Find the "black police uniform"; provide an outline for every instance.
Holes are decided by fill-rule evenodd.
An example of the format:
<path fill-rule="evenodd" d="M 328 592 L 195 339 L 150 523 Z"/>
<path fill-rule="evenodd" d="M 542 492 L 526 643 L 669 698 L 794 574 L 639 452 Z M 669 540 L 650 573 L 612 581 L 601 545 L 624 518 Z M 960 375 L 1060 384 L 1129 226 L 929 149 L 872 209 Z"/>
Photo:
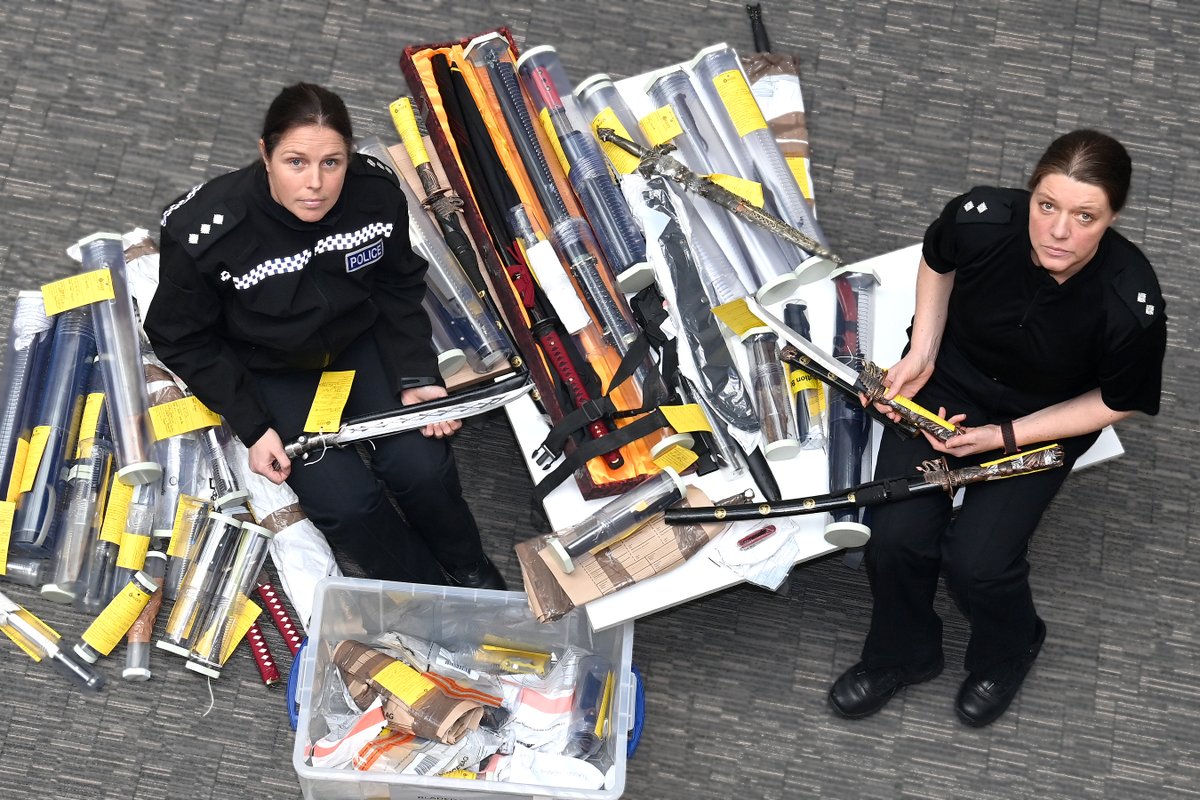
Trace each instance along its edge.
<path fill-rule="evenodd" d="M 322 370 L 356 370 L 343 418 L 399 408 L 403 389 L 441 382 L 423 308 L 425 263 L 410 247 L 406 203 L 392 170 L 369 156 L 352 155 L 340 197 L 323 219 L 313 224 L 299 220 L 271 197 L 265 167 L 259 162 L 196 187 L 164 211 L 161 230 L 160 282 L 144 324 L 156 353 L 206 405 L 222 415 L 247 447 L 273 427 L 285 441 L 302 432 Z M 288 481 L 309 518 L 339 547 L 356 559 L 372 576 L 443 584 L 442 569 L 463 569 L 485 561 L 477 526 L 464 500 L 450 444 L 414 431 L 375 441 L 369 468 L 353 449 L 328 451 L 313 463 L 294 462 Z M 380 479 L 390 488 L 404 514 L 402 519 L 382 491 Z"/>
<path fill-rule="evenodd" d="M 966 414 L 965 425 L 978 426 L 1014 419 L 1098 388 L 1107 406 L 1115 410 L 1158 411 L 1166 328 L 1163 299 L 1154 272 L 1141 252 L 1111 227 L 1102 237 L 1096 254 L 1083 269 L 1061 284 L 1032 262 L 1028 230 L 1030 193 L 1020 190 L 979 187 L 951 201 L 924 235 L 923 257 L 937 273 L 956 272 L 945 331 L 932 377 L 915 398 L 924 407 Z M 967 487 L 960 511 L 951 521 L 951 498 L 928 496 L 870 510 L 868 521 L 873 532 L 865 553 L 874 600 L 871 625 L 863 650 L 864 667 L 915 667 L 940 662 L 942 626 L 932 606 L 940 570 L 946 570 L 949 587 L 972 626 L 964 666 L 976 674 L 1023 656 L 1034 643 L 1039 627 L 1028 580 L 1027 546 L 1040 517 L 1078 457 L 1097 439 L 1097 433 L 1060 440 L 1067 458 L 1063 469 Z M 888 435 L 879 446 L 876 479 L 911 474 L 923 460 L 939 456 L 922 437 L 909 441 Z M 987 459 L 979 456 L 950 460 L 952 467 Z"/>

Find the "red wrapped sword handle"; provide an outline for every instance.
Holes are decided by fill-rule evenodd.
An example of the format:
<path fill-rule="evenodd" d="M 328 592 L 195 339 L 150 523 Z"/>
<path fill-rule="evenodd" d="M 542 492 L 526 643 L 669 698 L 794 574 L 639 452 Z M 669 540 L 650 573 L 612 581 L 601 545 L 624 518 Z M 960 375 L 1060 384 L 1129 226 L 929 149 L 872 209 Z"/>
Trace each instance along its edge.
<path fill-rule="evenodd" d="M 256 623 L 250 626 L 245 637 L 248 643 L 264 685 L 270 686 L 280 681 L 281 676 L 260 628 Z"/>
<path fill-rule="evenodd" d="M 260 581 L 257 586 L 256 591 L 264 603 L 276 627 L 283 637 L 292 655 L 295 656 L 298 651 L 303 640 L 303 636 L 293 623 L 276 590 L 271 584 L 265 581 Z"/>

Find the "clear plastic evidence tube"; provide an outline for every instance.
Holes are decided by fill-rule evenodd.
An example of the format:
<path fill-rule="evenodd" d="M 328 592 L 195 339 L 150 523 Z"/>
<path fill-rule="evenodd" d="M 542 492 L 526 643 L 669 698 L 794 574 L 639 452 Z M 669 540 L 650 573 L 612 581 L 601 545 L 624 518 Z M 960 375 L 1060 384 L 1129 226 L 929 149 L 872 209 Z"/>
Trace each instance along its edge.
<path fill-rule="evenodd" d="M 231 466 L 231 458 L 235 457 L 232 435 L 227 425 L 222 421 L 219 425 L 211 426 L 200 431 L 201 451 L 210 468 L 210 477 L 214 508 L 225 511 L 240 507 L 246 503 L 249 496 L 248 492 L 241 487 L 237 477 Z"/>
<path fill-rule="evenodd" d="M 236 629 L 250 596 L 254 590 L 271 541 L 275 535 L 267 528 L 244 521 L 230 567 L 221 587 L 198 629 L 202 632 L 192 645 L 186 668 L 213 678 L 220 677 L 222 665 L 244 632 Z"/>
<path fill-rule="evenodd" d="M 58 510 L 67 490 L 67 465 L 74 453 L 84 401 L 87 394 L 89 373 L 95 360 L 96 348 L 91 322 L 91 312 L 85 307 L 64 311 L 54 328 L 50 344 L 50 352 L 30 439 L 29 451 L 24 464 L 10 542 L 10 550 L 16 554 L 47 558 L 53 554 L 58 527 Z"/>
<path fill-rule="evenodd" d="M 51 564 L 49 560 L 22 556 L 10 556 L 7 561 L 5 573 L 0 577 L 10 582 L 35 588 L 43 586 L 46 582 L 51 570 Z"/>
<path fill-rule="evenodd" d="M 78 242 L 84 271 L 108 269 L 115 298 L 92 303 L 100 368 L 105 379 L 105 389 L 116 455 L 118 481 L 132 485 L 154 482 L 160 478 L 162 469 L 155 459 L 147 396 L 142 368 L 139 334 L 127 281 L 122 238 L 115 233 L 97 233 Z"/>
<path fill-rule="evenodd" d="M 705 222 L 690 226 L 688 244 L 710 303 L 717 306 L 751 294 Z M 648 147 L 649 143 L 625 101 L 608 75 L 599 74 L 589 77 L 574 90 L 583 112 L 590 118 L 593 132 L 601 127 L 613 129 L 618 135 Z M 689 196 L 673 183 L 658 179 L 659 183 L 666 184 L 672 193 L 672 205 L 687 210 L 690 215 L 696 216 L 695 202 L 704 203 L 711 218 L 721 219 L 720 210 L 707 201 Z M 637 159 L 613 144 L 600 143 L 617 173 L 629 173 L 636 169 Z M 736 241 L 730 228 L 729 241 L 736 250 Z M 701 220 L 709 217 L 701 214 Z"/>
<path fill-rule="evenodd" d="M 53 564 L 47 581 L 40 587 L 42 596 L 54 602 L 73 603 L 81 587 L 89 553 L 93 547 L 102 521 L 103 501 L 111 480 L 113 445 L 110 438 L 100 383 L 99 370 L 93 370 L 83 412 L 83 418 L 74 460 L 68 473 L 65 506 L 60 513 L 59 532 Z"/>
<path fill-rule="evenodd" d="M 191 563 L 199 555 L 204 538 L 207 517 L 210 512 L 210 504 L 200 498 L 185 494 L 179 497 L 170 540 L 166 551 L 169 559 L 168 569 L 164 585 L 164 595 L 166 599 L 175 600 L 181 583 Z"/>
<path fill-rule="evenodd" d="M 822 449 L 825 445 L 826 404 L 823 384 L 816 378 L 802 370 L 794 369 L 789 374 L 790 389 L 795 399 L 797 430 L 802 449 Z M 786 324 L 805 338 L 810 339 L 810 326 L 806 312 L 807 304 L 800 302 L 786 303 L 784 310 L 784 319 Z"/>
<path fill-rule="evenodd" d="M 686 493 L 686 487 L 676 470 L 666 467 L 661 472 L 646 479 L 635 488 L 609 502 L 583 521 L 550 538 L 548 548 L 566 573 L 574 572 L 573 559 L 585 553 L 595 553 L 616 543 L 643 527 L 658 513 L 682 499 Z"/>
<path fill-rule="evenodd" d="M 870 457 L 870 418 L 857 400 L 841 392 L 831 392 L 829 397 L 827 454 L 830 492 L 838 492 L 857 486 L 869 472 Z M 833 356 L 857 370 L 870 358 L 873 290 L 878 278 L 872 273 L 846 272 L 833 278 L 837 304 Z M 862 509 L 846 509 L 832 512 L 823 535 L 830 544 L 845 547 L 863 546 L 870 538 L 870 527 L 863 523 Z"/>
<path fill-rule="evenodd" d="M 21 605 L 0 593 L 0 630 L 10 638 L 35 661 L 45 661 L 58 672 L 85 689 L 99 692 L 106 683 L 103 675 L 94 670 L 89 664 L 80 662 L 67 650 L 59 647 L 60 638 L 57 633 Z"/>
<path fill-rule="evenodd" d="M 158 587 L 157 583 L 147 574 L 139 571 L 109 603 L 82 634 L 81 639 L 73 648 L 75 655 L 89 663 L 95 663 L 100 657 L 109 655 L 131 627 Z"/>
<path fill-rule="evenodd" d="M 200 626 L 210 604 L 215 600 L 241 538 L 242 521 L 221 513 L 212 512 L 207 515 L 195 556 L 190 562 L 184 575 L 163 636 L 155 643 L 160 648 L 188 658 L 192 641 L 201 634 Z"/>
<path fill-rule="evenodd" d="M 660 108 L 670 106 L 681 132 L 670 140 L 687 166 L 698 173 L 752 177 L 742 173 L 721 141 L 721 137 L 688 76 L 680 67 L 658 73 L 651 80 L 646 92 Z M 734 264 L 744 284 L 755 289 L 755 296 L 766 305 L 790 297 L 798 283 L 793 271 L 804 259 L 804 254 L 789 242 L 782 241 L 767 231 L 736 218 L 722 208 L 717 216 L 709 214 L 706 206 L 698 204 L 694 206 L 707 221 L 724 218 L 725 224 L 717 223 L 713 231 L 719 242 L 730 225 L 744 248 L 746 261 Z"/>
<path fill-rule="evenodd" d="M 604 255 L 618 276 L 618 282 L 624 291 L 635 291 L 651 283 L 654 275 L 646 262 L 645 239 L 623 194 L 610 175 L 605 158 L 576 104 L 570 81 L 556 51 L 552 47 L 540 46 L 525 51 L 516 62 L 521 81 L 532 102 L 549 139 L 564 163 L 563 168 L 582 205 Z"/>
<path fill-rule="evenodd" d="M 425 212 L 420 201 L 402 177 L 389 150 L 378 136 L 370 136 L 357 141 L 357 151 L 378 160 L 395 172 L 405 196 L 409 213 L 409 236 L 413 249 L 428 261 L 426 282 L 432 295 L 443 310 L 442 318 L 475 373 L 486 373 L 505 361 L 512 349 L 496 314 L 479 296 L 435 224 Z"/>
<path fill-rule="evenodd" d="M 126 513 L 119 544 L 114 581 L 115 586 L 123 585 L 132 578 L 133 573 L 143 570 L 152 539 L 156 507 L 159 495 L 158 486 L 154 484 L 143 484 L 135 487 Z"/>
<path fill-rule="evenodd" d="M 431 291 L 427 291 L 422 304 L 431 323 L 431 340 L 437 357 L 439 372 L 445 380 L 456 373 L 467 363 L 466 356 L 456 340 L 454 334 L 448 327 L 444 317 L 445 311 L 433 296 Z"/>
<path fill-rule="evenodd" d="M 529 112 L 507 41 L 501 37 L 490 35 L 472 40 L 465 54 L 474 64 L 485 69 L 512 140 L 550 226 L 549 238 L 557 253 L 570 270 L 584 299 L 598 322 L 606 339 L 623 356 L 638 336 L 637 327 L 622 299 L 618 299 L 615 279 L 596 242 L 589 226 L 583 218 L 572 215 L 558 187 Z M 640 374 L 638 385 L 644 385 Z"/>
<path fill-rule="evenodd" d="M 49 348 L 48 343 L 53 320 L 47 316 L 40 291 L 20 291 L 17 296 L 0 378 L 0 394 L 3 404 L 3 413 L 0 417 L 0 491 L 8 501 L 15 501 L 20 475 L 14 475 L 14 468 L 18 461 L 18 452 L 27 447 L 32 425 L 26 423 L 37 405 L 37 393 Z"/>
<path fill-rule="evenodd" d="M 162 603 L 163 593 L 163 582 L 167 567 L 167 555 L 160 551 L 151 551 L 146 555 L 144 573 L 157 583 L 158 587 L 127 632 L 126 666 L 122 673 L 122 678 L 128 680 L 147 680 L 152 676 L 149 666 L 150 658 L 150 645 L 155 621 Z"/>
<path fill-rule="evenodd" d="M 200 482 L 206 478 L 201 467 L 202 458 L 199 434 L 195 430 L 158 439 L 155 445 L 158 461 L 163 467 L 163 474 L 158 486 L 158 497 L 155 507 L 153 535 L 162 538 L 170 537 L 173 528 L 178 500 L 181 494 L 197 495 L 201 491 Z M 173 375 L 157 358 L 147 344 L 143 352 L 143 364 L 148 397 L 151 409 L 183 399 L 185 395 Z"/>
<path fill-rule="evenodd" d="M 696 89 L 714 112 L 712 116 L 723 142 L 744 177 L 753 176 L 763 184 L 771 201 L 769 210 L 823 245 L 827 245 L 827 241 L 784 158 L 748 84 L 735 51 L 726 44 L 718 44 L 701 51 L 691 64 Z M 802 283 L 807 283 L 828 277 L 835 265 L 827 259 L 805 253 L 806 258 L 796 267 L 796 275 Z"/>
<path fill-rule="evenodd" d="M 746 332 L 742 339 L 746 349 L 751 388 L 764 441 L 763 452 L 769 460 L 776 461 L 789 459 L 795 456 L 800 449 L 796 427 L 796 420 L 776 334 L 761 328 L 755 328 Z"/>

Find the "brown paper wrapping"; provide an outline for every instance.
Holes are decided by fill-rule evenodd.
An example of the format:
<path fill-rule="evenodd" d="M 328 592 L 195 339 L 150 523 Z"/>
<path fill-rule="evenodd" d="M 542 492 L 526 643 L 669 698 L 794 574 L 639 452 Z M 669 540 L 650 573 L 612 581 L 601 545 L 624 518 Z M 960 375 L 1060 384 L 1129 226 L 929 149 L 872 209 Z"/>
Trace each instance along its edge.
<path fill-rule="evenodd" d="M 453 744 L 469 731 L 478 728 L 484 712 L 483 706 L 474 700 L 451 698 L 435 684 L 411 706 L 375 681 L 374 676 L 397 660 L 382 652 L 357 641 L 345 640 L 336 645 L 333 651 L 333 662 L 338 668 L 354 700 L 360 709 L 364 709 L 378 696 L 383 700 L 383 712 L 392 730 L 446 743 Z"/>
<path fill-rule="evenodd" d="M 724 523 L 678 526 L 666 524 L 659 513 L 644 527 L 612 546 L 595 554 L 586 554 L 574 559 L 575 569 L 569 574 L 563 572 L 557 561 L 544 551 L 549 537 L 543 536 L 518 544 L 517 552 L 531 609 L 538 620 L 544 622 L 560 618 L 573 608 L 617 591 L 624 587 L 674 568 L 693 555 L 728 526 Z M 698 488 L 689 486 L 683 506 L 711 506 L 709 498 Z"/>

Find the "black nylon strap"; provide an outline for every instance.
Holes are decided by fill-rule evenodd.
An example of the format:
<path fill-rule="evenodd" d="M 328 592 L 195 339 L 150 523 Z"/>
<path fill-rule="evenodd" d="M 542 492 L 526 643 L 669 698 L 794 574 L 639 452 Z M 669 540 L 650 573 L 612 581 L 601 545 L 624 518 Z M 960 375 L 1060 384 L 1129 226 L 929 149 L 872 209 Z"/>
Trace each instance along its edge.
<path fill-rule="evenodd" d="M 603 437 L 587 440 L 577 448 L 535 486 L 533 492 L 534 504 L 540 504 L 549 493 L 588 461 L 597 456 L 602 455 L 646 436 L 667 425 L 666 417 L 660 409 L 654 409 L 643 417 Z"/>
<path fill-rule="evenodd" d="M 640 408 L 622 412 L 617 410 L 611 398 L 611 393 L 633 374 L 648 351 L 648 343 L 644 336 L 640 336 L 631 345 L 616 371 L 605 395 L 588 401 L 565 415 L 553 425 L 539 449 L 539 460 L 548 456 L 552 461 L 561 454 L 567 440 L 590 423 L 598 419 L 629 416 L 643 413 L 648 409 Z"/>

